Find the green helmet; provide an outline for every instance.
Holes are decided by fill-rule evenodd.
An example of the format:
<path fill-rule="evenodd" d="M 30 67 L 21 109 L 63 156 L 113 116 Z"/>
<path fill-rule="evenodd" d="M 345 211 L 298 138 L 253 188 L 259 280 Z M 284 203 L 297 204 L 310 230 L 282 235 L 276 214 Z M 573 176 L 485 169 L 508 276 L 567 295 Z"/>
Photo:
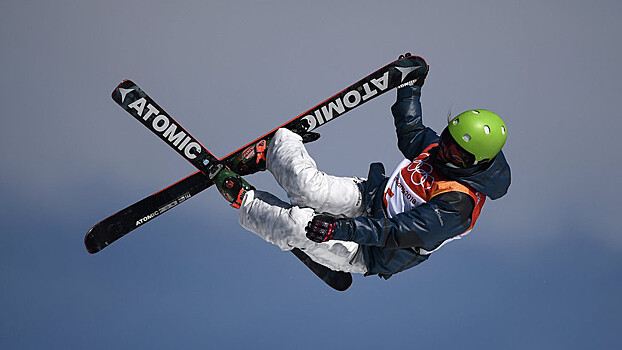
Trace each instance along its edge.
<path fill-rule="evenodd" d="M 502 119 L 496 114 L 490 111 L 482 109 L 475 109 L 466 111 L 458 115 L 449 121 L 448 129 L 455 141 L 464 149 L 475 156 L 475 161 L 480 161 L 493 158 L 499 153 L 506 141 L 507 137 L 506 126 Z"/>

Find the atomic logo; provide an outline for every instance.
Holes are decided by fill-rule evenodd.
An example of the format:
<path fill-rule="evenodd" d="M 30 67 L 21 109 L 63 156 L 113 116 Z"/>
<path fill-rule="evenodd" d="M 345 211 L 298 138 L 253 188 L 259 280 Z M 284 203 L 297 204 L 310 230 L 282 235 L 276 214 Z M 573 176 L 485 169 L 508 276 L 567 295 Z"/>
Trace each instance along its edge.
<path fill-rule="evenodd" d="M 389 72 L 387 71 L 381 76 L 371 79 L 363 84 L 351 87 L 350 89 L 341 93 L 337 96 L 327 101 L 303 117 L 303 119 L 308 123 L 308 127 L 306 131 L 310 131 L 327 122 L 341 115 L 385 91 L 389 89 Z"/>
<path fill-rule="evenodd" d="M 126 97 L 129 92 L 134 91 L 135 90 L 131 89 L 119 88 L 119 91 L 121 95 L 121 103 L 123 103 Z"/>
<path fill-rule="evenodd" d="M 397 70 L 400 71 L 401 75 L 401 83 L 403 83 L 407 76 L 412 72 L 421 67 L 422 66 L 415 66 L 413 67 L 396 67 Z"/>
<path fill-rule="evenodd" d="M 178 149 L 183 156 L 189 160 L 195 159 L 202 151 L 202 146 L 189 135 L 175 121 L 146 100 L 143 96 L 128 105 L 128 109 L 133 109 L 141 121 L 153 131 L 174 148 Z M 123 99 L 131 89 L 125 89 L 119 88 Z"/>

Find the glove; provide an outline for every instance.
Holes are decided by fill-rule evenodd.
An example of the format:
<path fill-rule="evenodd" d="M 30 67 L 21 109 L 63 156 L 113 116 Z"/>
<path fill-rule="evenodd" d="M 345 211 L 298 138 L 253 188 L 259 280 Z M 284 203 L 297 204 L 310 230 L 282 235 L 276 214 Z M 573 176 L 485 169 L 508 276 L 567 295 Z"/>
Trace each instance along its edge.
<path fill-rule="evenodd" d="M 305 229 L 307 238 L 317 243 L 325 242 L 333 238 L 335 234 L 336 229 L 339 219 L 334 218 L 326 215 L 316 215 L 307 225 Z"/>

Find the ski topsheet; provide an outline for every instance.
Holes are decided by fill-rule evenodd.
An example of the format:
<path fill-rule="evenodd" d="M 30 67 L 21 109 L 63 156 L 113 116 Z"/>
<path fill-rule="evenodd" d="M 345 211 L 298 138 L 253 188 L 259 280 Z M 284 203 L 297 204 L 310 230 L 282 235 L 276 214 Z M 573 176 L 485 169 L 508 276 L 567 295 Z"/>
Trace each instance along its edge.
<path fill-rule="evenodd" d="M 370 100 L 419 77 L 427 68 L 424 60 L 417 56 L 409 56 L 393 62 L 379 69 L 326 100 L 279 127 L 284 127 L 301 134 L 311 131 L 321 126 Z M 199 171 L 131 205 L 103 220 L 91 228 L 85 238 L 86 249 L 91 253 L 96 253 L 128 233 L 159 216 L 212 185 L 212 181 L 200 171 Z M 133 110 L 140 114 L 139 119 L 143 124 L 149 120 L 158 135 L 194 165 L 198 165 L 205 161 L 226 163 L 238 155 L 243 149 L 261 139 L 274 135 L 278 127 L 243 146 L 225 157 L 218 159 L 187 134 L 178 124 L 172 124 L 165 113 L 153 124 L 157 116 L 155 110 L 162 111 L 154 102 L 150 108 L 147 103 L 134 101 Z M 123 82 L 113 93 L 113 99 L 124 102 L 131 91 L 119 89 L 129 89 L 129 82 L 123 87 Z"/>
<path fill-rule="evenodd" d="M 214 183 L 198 171 L 193 174 L 127 207 L 103 220 L 91 228 L 86 238 L 87 248 L 90 253 L 95 253 L 137 228 L 148 222 L 193 196 L 210 187 Z M 410 56 L 391 63 L 383 67 L 355 83 L 323 102 L 303 113 L 281 126 L 296 131 L 294 126 L 301 125 L 303 119 L 310 128 L 305 131 L 310 131 L 328 122 L 362 104 L 410 80 L 413 75 L 421 74 L 421 69 L 425 68 L 425 62 L 422 58 L 415 56 Z M 220 160 L 225 162 L 236 157 L 239 152 L 255 142 L 273 134 L 278 128 L 269 132 L 248 143 Z M 381 86 L 377 90 L 371 88 L 376 85 L 370 85 L 372 79 Z M 385 76 L 388 71 L 388 83 L 385 89 Z M 349 101 L 347 105 L 343 102 L 345 95 Z M 359 93 L 350 93 L 355 90 Z"/>
<path fill-rule="evenodd" d="M 215 174 L 225 167 L 224 163 L 220 161 L 208 150 L 195 139 L 177 122 L 171 117 L 137 86 L 132 81 L 126 80 L 119 85 L 112 94 L 114 100 L 133 116 L 190 162 L 198 169 L 209 178 L 214 178 Z M 323 281 L 336 290 L 343 291 L 350 287 L 353 278 L 350 273 L 339 271 L 334 271 L 314 261 L 302 251 L 296 248 L 291 252 Z"/>

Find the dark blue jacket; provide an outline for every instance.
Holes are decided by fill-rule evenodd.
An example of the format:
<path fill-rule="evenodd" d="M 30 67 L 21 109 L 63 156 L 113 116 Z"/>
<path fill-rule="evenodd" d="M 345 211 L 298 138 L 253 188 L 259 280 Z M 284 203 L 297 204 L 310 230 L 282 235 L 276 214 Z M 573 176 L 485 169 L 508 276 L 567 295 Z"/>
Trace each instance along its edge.
<path fill-rule="evenodd" d="M 381 163 L 375 163 L 370 166 L 369 178 L 360 185 L 366 204 L 365 216 L 339 221 L 334 239 L 356 242 L 360 244 L 368 270 L 368 274 L 377 274 L 386 278 L 394 274 L 415 266 L 428 259 L 429 255 L 419 254 L 420 250 L 433 251 L 445 241 L 464 232 L 469 228 L 474 205 L 472 197 L 460 192 L 449 192 L 437 196 L 410 211 L 388 218 L 384 209 L 383 194 L 388 178 Z M 421 112 L 420 95 L 421 88 L 416 86 L 399 88 L 396 102 L 392 107 L 398 142 L 398 147 L 405 157 L 411 160 L 415 158 L 428 146 L 439 141 L 439 137 L 437 133 L 423 125 Z M 497 199 L 506 194 L 511 180 L 510 169 L 502 151 L 493 161 L 466 169 L 455 169 L 439 164 L 434 165 L 437 172 L 447 179 L 457 181 L 468 186 L 492 199 Z M 432 148 L 431 159 L 435 158 L 436 148 Z"/>

